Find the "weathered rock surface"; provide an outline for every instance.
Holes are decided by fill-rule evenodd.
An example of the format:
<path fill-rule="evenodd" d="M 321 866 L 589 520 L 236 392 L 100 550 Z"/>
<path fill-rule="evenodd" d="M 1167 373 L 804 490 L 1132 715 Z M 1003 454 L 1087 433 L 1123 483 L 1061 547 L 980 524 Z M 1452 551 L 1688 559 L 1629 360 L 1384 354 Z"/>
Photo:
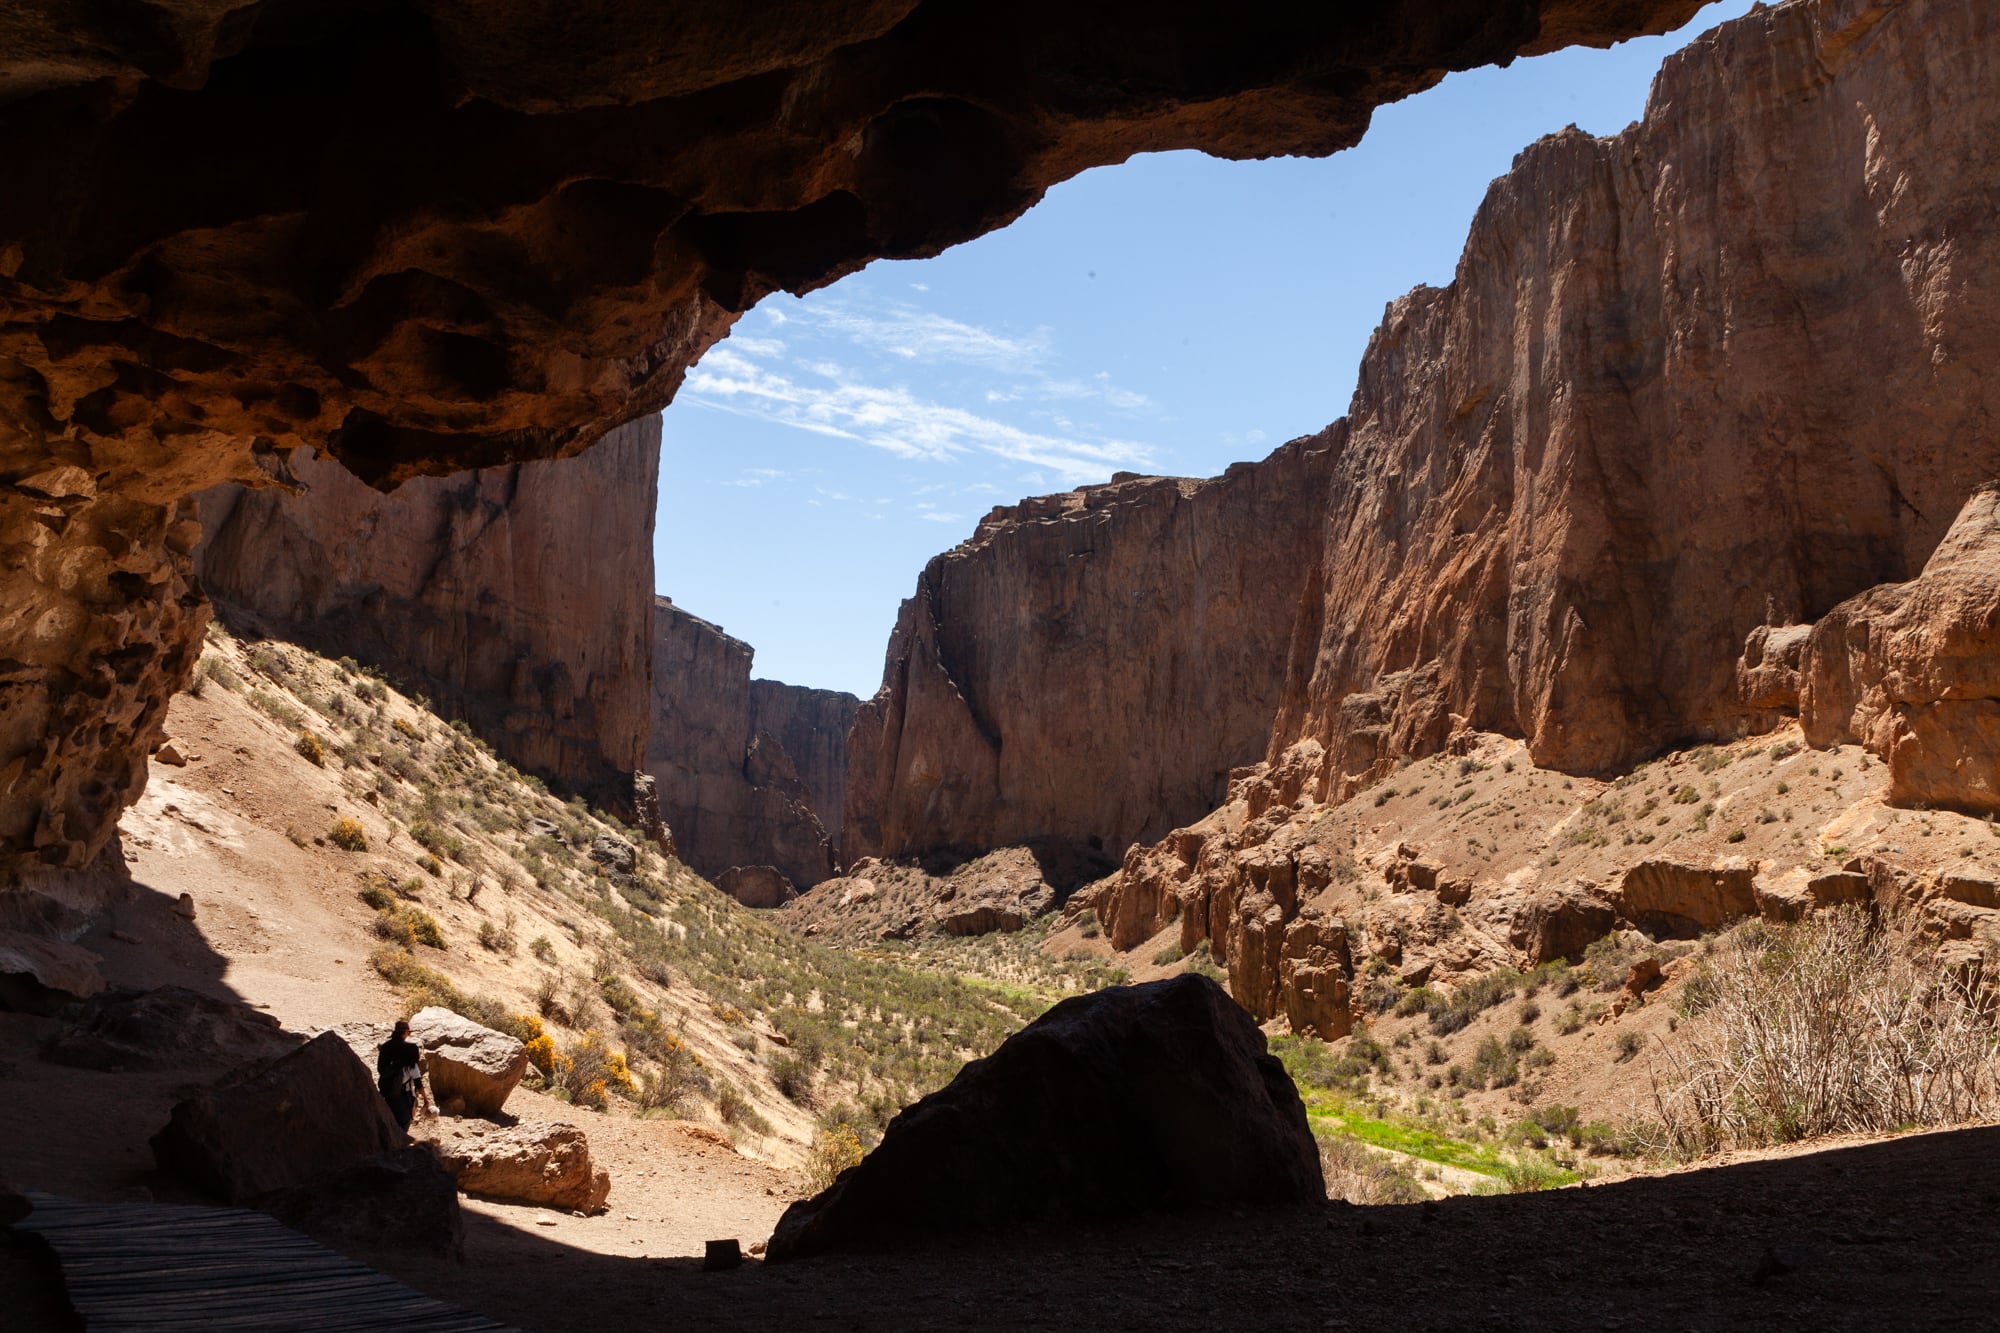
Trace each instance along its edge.
<path fill-rule="evenodd" d="M 551 1122 L 525 1121 L 506 1127 L 475 1120 L 442 1118 L 425 1122 L 418 1133 L 436 1152 L 437 1158 L 465 1193 L 486 1198 L 592 1213 L 602 1210 L 611 1187 L 608 1172 L 593 1165 L 584 1131 L 573 1126 Z"/>
<path fill-rule="evenodd" d="M 423 1070 L 438 1107 L 450 1114 L 493 1116 L 501 1114 L 506 1100 L 526 1072 L 529 1058 L 523 1043 L 444 1008 L 432 1006 L 412 1016 L 409 1039 L 423 1050 Z"/>
<path fill-rule="evenodd" d="M 100 957 L 79 945 L 22 931 L 0 930 L 0 1006 L 12 1003 L 11 990 L 28 983 L 19 999 L 40 1008 L 30 990 L 50 991 L 66 999 L 84 999 L 98 994 L 106 986 L 98 967 Z"/>
<path fill-rule="evenodd" d="M 1114 988 L 1065 1000 L 892 1121 L 879 1146 L 822 1194 L 789 1207 L 772 1236 L 766 1258 L 775 1263 L 825 1252 L 907 1244 L 942 1234 L 1118 1217 L 1160 1209 L 1223 1204 L 1277 1206 L 1318 1203 L 1325 1198 L 1317 1151 L 1298 1092 L 1246 1014 L 1205 978 L 1185 976 L 1139 986 Z"/>
<path fill-rule="evenodd" d="M 1641 122 L 1609 140 L 1569 131 L 1531 145 L 1486 196 L 1452 284 L 1395 301 L 1365 356 L 1351 413 L 1327 433 L 1340 465 L 1328 490 L 1327 541 L 1268 758 L 1307 738 L 1324 747 L 1318 794 L 1341 795 L 1469 726 L 1524 736 L 1537 763 L 1571 772 L 1612 772 L 1687 736 L 1729 737 L 1773 723 L 1785 691 L 1758 669 L 1797 648 L 1796 631 L 1848 597 L 1922 567 L 1973 487 L 2000 473 L 2000 437 L 1985 426 L 2000 406 L 2000 286 L 1979 277 L 2000 263 L 2000 229 L 1964 221 L 1990 216 L 2000 132 L 2000 13 L 1958 0 L 1833 0 L 1760 9 L 1699 39 L 1664 64 Z M 1936 734 L 1994 747 L 1970 697 Z M 1919 785 L 1956 790 L 1916 740 L 1907 766 Z M 1738 658 L 1756 628 L 1769 627 L 1741 687 Z"/>
<path fill-rule="evenodd" d="M 1207 481 L 1132 477 L 992 510 L 969 541 L 930 561 L 898 616 L 879 692 L 859 710 L 851 737 L 843 860 L 978 851 L 1037 840 L 1093 848 L 1116 860 L 1133 841 L 1155 839 L 1220 802 L 1229 770 L 1261 755 L 1280 695 L 1287 642 L 1323 519 L 1324 491 L 1335 460 L 1325 442 L 1308 439 Z"/>
<path fill-rule="evenodd" d="M 463 1219 L 454 1178 L 427 1145 L 417 1144 L 365 1158 L 259 1200 L 258 1207 L 292 1227 L 328 1243 L 431 1253 L 459 1258 L 463 1250 Z"/>
<path fill-rule="evenodd" d="M 405 1140 L 375 1086 L 373 1076 L 339 1036 L 329 1031 L 275 1062 L 246 1070 L 175 1105 L 169 1124 L 150 1140 L 159 1168 L 228 1202 L 242 1203 L 297 1186 L 404 1146 Z"/>
<path fill-rule="evenodd" d="M 845 692 L 797 686 L 773 680 L 752 679 L 750 687 L 751 731 L 774 737 L 791 762 L 800 782 L 806 787 L 813 810 L 834 847 L 838 849 L 844 825 L 844 807 L 847 770 L 846 744 L 861 700 Z"/>
<path fill-rule="evenodd" d="M 660 444 L 660 419 L 650 416 L 618 428 L 577 458 L 497 467 L 408 483 L 389 495 L 372 490 L 330 459 L 294 458 L 306 494 L 223 487 L 202 497 L 204 539 L 195 559 L 202 584 L 225 613 L 322 651 L 379 665 L 449 718 L 462 718 L 511 762 L 630 812 L 651 708 L 652 541 Z"/>
<path fill-rule="evenodd" d="M 797 889 L 785 876 L 772 866 L 733 866 L 714 879 L 715 886 L 744 906 L 759 909 L 775 909 L 798 897 Z"/>
<path fill-rule="evenodd" d="M 1738 857 L 1719 865 L 1688 864 L 1667 859 L 1648 859 L 1629 867 L 1611 898 L 1620 915 L 1651 934 L 1689 937 L 1759 911 L 1754 886 L 1757 867 Z"/>
<path fill-rule="evenodd" d="M 653 704 L 644 764 L 657 783 L 662 814 L 673 831 L 680 858 L 712 881 L 732 866 L 770 865 L 797 887 L 809 887 L 834 873 L 831 839 L 813 808 L 812 796 L 781 739 L 756 725 L 751 678 L 752 648 L 662 597 L 655 599 L 652 666 Z"/>
<path fill-rule="evenodd" d="M 1914 581 L 1881 585 L 1841 603 L 1812 627 L 1799 671 L 1799 713 L 1809 742 L 1818 746 L 1854 740 L 1886 759 L 1890 775 L 1889 799 L 1895 804 L 1949 808 L 1980 814 L 2000 813 L 2000 485 L 1986 485 L 1968 498 L 1946 535 Z"/>
<path fill-rule="evenodd" d="M 240 1002 L 219 1000 L 180 986 L 165 986 L 141 992 L 119 992 L 98 995 L 85 1005 L 74 1023 L 43 1046 L 42 1057 L 52 1063 L 96 1070 L 142 1070 L 242 1063 L 272 1059 L 300 1045 L 302 1038 L 284 1031 L 276 1019 Z"/>
<path fill-rule="evenodd" d="M 947 857 L 926 862 L 863 859 L 842 876 L 821 883 L 785 907 L 785 918 L 793 930 L 858 941 L 887 938 L 906 939 L 922 934 L 964 936 L 1019 930 L 1025 923 L 1053 911 L 1067 891 L 1083 879 L 1099 877 L 1108 867 L 1099 862 L 1026 847 L 1007 847 L 955 865 Z"/>
<path fill-rule="evenodd" d="M 206 486 L 282 478 L 285 449 L 321 447 L 372 485 L 565 454 L 666 404 L 691 363 L 765 292 L 811 290 L 880 256 L 928 254 L 1012 220 L 1056 181 L 1138 152 L 1199 145 L 1226 156 L 1332 152 L 1359 139 L 1373 107 L 1431 85 L 1447 70 L 1670 27 L 1694 13 L 1698 0 L 1524 0 L 1499 12 L 1478 0 L 1405 0 L 1366 10 L 1308 7 L 1273 15 L 1216 5 L 1032 12 L 992 3 L 919 10 L 911 0 L 797 0 L 747 25 L 735 9 L 600 8 L 586 21 L 409 0 L 284 12 L 172 1 L 143 20 L 38 1 L 0 15 L 0 137 L 13 173 L 0 216 L 0 650 L 8 669 L 0 742 L 0 845 L 8 863 L 89 861 L 138 787 L 168 694 L 185 678 L 201 629 L 179 499 Z"/>

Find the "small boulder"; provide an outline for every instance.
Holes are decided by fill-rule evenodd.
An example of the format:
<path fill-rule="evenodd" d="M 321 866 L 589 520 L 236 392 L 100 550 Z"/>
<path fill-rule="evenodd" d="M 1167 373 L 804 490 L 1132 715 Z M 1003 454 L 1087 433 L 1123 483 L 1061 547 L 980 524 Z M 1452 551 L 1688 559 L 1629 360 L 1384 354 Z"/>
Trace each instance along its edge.
<path fill-rule="evenodd" d="M 468 1194 L 508 1202 L 526 1203 L 588 1213 L 602 1210 L 610 1188 L 609 1173 L 593 1165 L 584 1131 L 573 1126 L 550 1122 L 523 1121 L 507 1128 L 473 1120 L 443 1118 L 425 1123 L 420 1130 L 460 1188 Z"/>
<path fill-rule="evenodd" d="M 948 1086 L 905 1109 L 890 1125 L 878 1147 L 821 1194 L 790 1206 L 771 1237 L 767 1259 L 777 1263 L 824 1252 L 910 1244 L 940 1234 L 1114 1218 L 1170 1208 L 1222 1205 L 1293 1206 L 1324 1202 L 1318 1150 L 1298 1093 L 1249 1015 L 1208 978 L 1190 974 L 1143 985 L 1113 988 L 1064 1000 L 986 1057 L 967 1064 Z"/>
<path fill-rule="evenodd" d="M 441 1109 L 459 1108 L 457 1113 L 478 1116 L 500 1115 L 506 1100 L 525 1073 L 529 1061 L 525 1046 L 517 1039 L 477 1023 L 448 1009 L 434 1006 L 422 1009 L 410 1021 L 410 1039 L 424 1051 L 424 1068 L 432 1094 Z"/>
<path fill-rule="evenodd" d="M 797 897 L 797 891 L 791 880 L 775 868 L 767 865 L 732 866 L 716 878 L 715 886 L 744 906 L 759 909 L 778 908 Z"/>
<path fill-rule="evenodd" d="M 185 750 L 177 740 L 167 738 L 154 753 L 154 758 L 163 765 L 179 767 L 187 764 L 188 760 Z"/>
<path fill-rule="evenodd" d="M 229 1202 L 244 1203 L 303 1184 L 371 1157 L 403 1147 L 405 1140 L 375 1086 L 371 1072 L 336 1034 L 325 1032 L 279 1060 L 242 1071 L 176 1105 L 168 1124 L 150 1142 L 160 1169 Z"/>
<path fill-rule="evenodd" d="M 425 1145 L 413 1145 L 361 1160 L 297 1186 L 259 1200 L 258 1208 L 297 1230 L 333 1245 L 349 1244 L 458 1256 L 463 1250 L 463 1222 L 455 1180 Z"/>

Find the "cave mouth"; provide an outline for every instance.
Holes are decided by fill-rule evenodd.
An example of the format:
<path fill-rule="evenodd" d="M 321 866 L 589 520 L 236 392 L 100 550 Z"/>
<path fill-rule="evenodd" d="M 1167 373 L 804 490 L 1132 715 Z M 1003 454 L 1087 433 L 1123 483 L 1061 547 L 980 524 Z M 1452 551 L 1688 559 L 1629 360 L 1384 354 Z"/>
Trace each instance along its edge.
<path fill-rule="evenodd" d="M 695 366 L 663 418 L 663 454 L 655 549 L 657 591 L 755 647 L 757 675 L 869 697 L 881 681 L 883 645 L 918 572 L 933 555 L 968 537 L 990 508 L 1131 473 L 1207 477 L 1324 427 L 1345 411 L 1361 356 L 1386 304 L 1418 285 L 1450 282 L 1475 209 L 1525 145 L 1574 123 L 1597 136 L 1615 134 L 1642 113 L 1650 82 L 1668 54 L 1749 7 L 1748 0 L 1722 0 L 1673 33 L 1601 49 L 1575 48 L 1448 76 L 1436 86 L 1379 109 L 1360 144 L 1329 157 L 1232 161 L 1189 150 L 1143 155 L 1066 180 L 1013 223 L 927 259 L 879 261 L 805 297 L 771 293 Z"/>

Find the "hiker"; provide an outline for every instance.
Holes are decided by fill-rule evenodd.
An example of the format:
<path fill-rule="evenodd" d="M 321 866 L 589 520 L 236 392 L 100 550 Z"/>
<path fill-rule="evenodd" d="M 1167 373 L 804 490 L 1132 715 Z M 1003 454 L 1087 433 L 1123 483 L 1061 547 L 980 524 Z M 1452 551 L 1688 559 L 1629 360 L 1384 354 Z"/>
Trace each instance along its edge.
<path fill-rule="evenodd" d="M 420 1048 L 408 1040 L 409 1023 L 400 1019 L 394 1026 L 391 1038 L 379 1047 L 377 1060 L 378 1086 L 400 1128 L 407 1132 L 411 1124 L 422 1085 Z"/>

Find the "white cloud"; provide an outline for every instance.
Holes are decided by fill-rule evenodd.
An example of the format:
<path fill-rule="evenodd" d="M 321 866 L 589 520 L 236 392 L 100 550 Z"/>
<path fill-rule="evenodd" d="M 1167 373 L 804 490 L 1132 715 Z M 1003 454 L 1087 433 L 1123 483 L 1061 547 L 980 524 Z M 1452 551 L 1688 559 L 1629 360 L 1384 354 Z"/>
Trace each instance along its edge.
<path fill-rule="evenodd" d="M 1029 372 L 1048 353 L 1046 331 L 1039 331 L 1031 338 L 1013 337 L 906 305 L 892 304 L 875 311 L 862 310 L 842 302 L 824 301 L 797 310 L 794 318 L 850 342 L 911 361 L 960 363 L 1019 373 Z"/>
<path fill-rule="evenodd" d="M 955 513 L 930 511 L 919 514 L 920 518 L 929 521 L 944 523 L 955 523 L 961 521 L 961 516 Z"/>
<path fill-rule="evenodd" d="M 803 383 L 756 364 L 724 345 L 712 350 L 689 375 L 681 397 L 697 405 L 782 424 L 836 438 L 853 440 L 904 458 L 943 461 L 971 454 L 987 454 L 1044 469 L 1071 483 L 1094 480 L 1116 469 L 1145 470 L 1153 458 L 1150 447 L 1133 441 L 1084 439 L 1065 421 L 1060 435 L 1028 431 L 966 410 L 918 398 L 907 389 L 852 382 L 827 373 L 828 385 Z"/>
<path fill-rule="evenodd" d="M 751 335 L 735 334 L 727 340 L 733 348 L 742 354 L 768 358 L 782 355 L 786 349 L 786 344 L 782 339 L 758 337 Z"/>

